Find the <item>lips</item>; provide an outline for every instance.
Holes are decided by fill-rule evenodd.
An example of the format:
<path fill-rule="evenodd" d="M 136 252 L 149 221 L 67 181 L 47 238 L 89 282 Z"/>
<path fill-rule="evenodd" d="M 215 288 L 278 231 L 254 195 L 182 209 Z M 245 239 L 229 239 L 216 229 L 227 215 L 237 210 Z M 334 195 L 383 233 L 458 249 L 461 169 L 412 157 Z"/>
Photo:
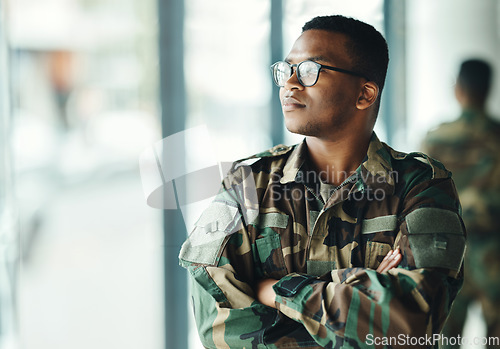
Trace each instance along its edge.
<path fill-rule="evenodd" d="M 297 99 L 295 97 L 289 96 L 285 96 L 282 100 L 282 107 L 283 111 L 291 111 L 304 108 L 306 107 L 306 105 L 302 103 Z"/>

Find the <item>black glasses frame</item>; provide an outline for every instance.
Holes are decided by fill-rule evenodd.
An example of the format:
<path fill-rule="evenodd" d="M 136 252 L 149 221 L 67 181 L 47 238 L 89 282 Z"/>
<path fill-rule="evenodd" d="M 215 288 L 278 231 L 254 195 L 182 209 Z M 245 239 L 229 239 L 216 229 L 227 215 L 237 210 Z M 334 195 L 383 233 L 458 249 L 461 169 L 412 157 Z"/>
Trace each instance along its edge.
<path fill-rule="evenodd" d="M 276 65 L 283 63 L 287 64 L 290 68 L 291 73 L 288 79 L 293 75 L 293 68 L 296 67 L 297 78 L 300 84 L 305 87 L 310 87 L 316 84 L 319 77 L 319 73 L 321 69 L 326 69 L 356 76 L 361 77 L 369 81 L 371 80 L 363 74 L 356 72 L 340 68 L 324 65 L 310 60 L 306 60 L 296 64 L 291 64 L 285 61 L 279 61 L 273 64 L 270 68 L 272 71 L 273 79 L 275 84 L 280 87 L 284 87 L 284 85 L 280 85 L 276 77 L 275 70 Z M 307 85 L 303 83 L 299 72 L 300 72 L 299 65 L 308 62 L 315 64 L 317 66 L 318 70 L 315 81 L 311 84 Z"/>

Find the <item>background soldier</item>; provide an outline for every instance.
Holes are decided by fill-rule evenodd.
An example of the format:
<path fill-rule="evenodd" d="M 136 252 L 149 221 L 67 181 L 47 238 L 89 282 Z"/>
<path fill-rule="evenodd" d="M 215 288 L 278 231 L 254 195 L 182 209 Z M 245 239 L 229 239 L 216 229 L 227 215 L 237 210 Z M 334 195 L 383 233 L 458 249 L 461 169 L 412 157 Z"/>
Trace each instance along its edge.
<path fill-rule="evenodd" d="M 492 76 L 490 65 L 482 60 L 467 60 L 461 64 L 455 90 L 455 95 L 462 109 L 460 117 L 455 121 L 443 124 L 427 134 L 423 144 L 423 151 L 444 163 L 451 170 L 461 200 L 464 222 L 468 232 L 468 248 L 466 258 L 466 274 L 464 288 L 456 299 L 451 313 L 443 332 L 446 336 L 456 336 L 462 332 L 469 304 L 474 300 L 481 301 L 488 336 L 500 337 L 500 176 L 500 124 L 490 118 L 487 114 L 485 106 Z"/>

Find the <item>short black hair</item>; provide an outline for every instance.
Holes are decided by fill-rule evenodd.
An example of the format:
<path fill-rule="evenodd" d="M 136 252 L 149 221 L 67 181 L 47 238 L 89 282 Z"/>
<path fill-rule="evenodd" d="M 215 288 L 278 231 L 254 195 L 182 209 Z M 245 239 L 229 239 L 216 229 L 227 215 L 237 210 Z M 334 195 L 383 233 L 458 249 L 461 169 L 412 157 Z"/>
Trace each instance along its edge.
<path fill-rule="evenodd" d="M 373 26 L 350 17 L 346 17 L 339 15 L 332 15 L 328 16 L 318 16 L 307 22 L 302 28 L 302 32 L 313 29 L 322 30 L 344 34 L 348 37 L 347 50 L 351 54 L 353 67 L 347 67 L 365 75 L 377 84 L 379 88 L 379 100 L 385 81 L 389 59 L 388 47 L 385 39 Z"/>
<path fill-rule="evenodd" d="M 491 66 L 486 61 L 479 59 L 471 59 L 465 61 L 461 64 L 457 82 L 465 93 L 471 97 L 476 102 L 483 103 L 485 102 L 489 92 L 491 84 L 492 72 Z"/>

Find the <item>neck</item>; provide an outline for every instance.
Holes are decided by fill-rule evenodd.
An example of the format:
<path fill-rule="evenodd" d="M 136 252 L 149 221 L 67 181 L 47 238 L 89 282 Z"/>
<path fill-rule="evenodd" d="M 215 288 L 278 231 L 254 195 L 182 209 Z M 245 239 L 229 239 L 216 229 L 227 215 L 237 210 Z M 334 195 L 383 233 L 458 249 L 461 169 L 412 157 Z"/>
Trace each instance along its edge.
<path fill-rule="evenodd" d="M 469 110 L 477 112 L 484 113 L 485 111 L 485 105 L 483 104 L 475 104 L 471 103 L 471 104 L 464 105 L 463 104 L 462 109 L 467 110 Z"/>
<path fill-rule="evenodd" d="M 480 100 L 466 96 L 460 99 L 459 102 L 462 108 L 462 109 L 475 111 L 480 112 L 484 112 L 486 108 L 486 104 L 484 100 Z"/>
<path fill-rule="evenodd" d="M 322 180 L 334 185 L 339 185 L 352 174 L 354 173 L 361 163 L 366 155 L 371 137 L 372 130 L 363 132 L 347 134 L 342 138 L 331 140 L 326 140 L 314 137 L 306 137 L 306 141 L 311 161 L 316 171 L 318 171 Z"/>

